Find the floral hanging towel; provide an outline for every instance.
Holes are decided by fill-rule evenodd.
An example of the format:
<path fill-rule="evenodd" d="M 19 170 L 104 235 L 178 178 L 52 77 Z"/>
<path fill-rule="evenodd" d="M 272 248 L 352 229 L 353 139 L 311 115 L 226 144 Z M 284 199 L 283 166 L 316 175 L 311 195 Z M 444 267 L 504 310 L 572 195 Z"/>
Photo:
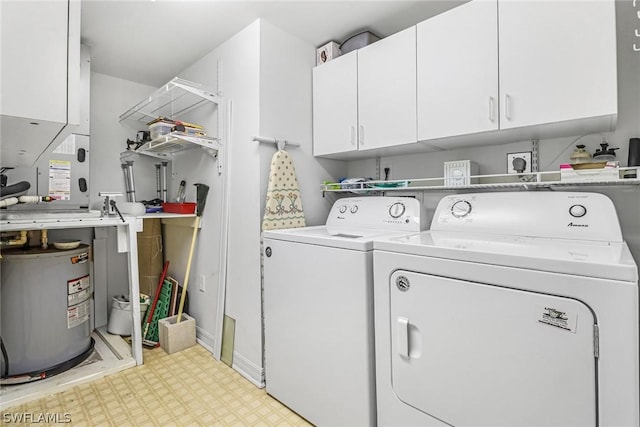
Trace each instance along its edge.
<path fill-rule="evenodd" d="M 298 185 L 295 169 L 291 158 L 287 152 L 283 150 L 279 150 L 273 156 L 270 167 L 269 181 L 267 190 L 265 211 L 262 223 L 262 229 L 267 230 L 304 227 L 306 224 L 302 204 L 301 196 Z"/>

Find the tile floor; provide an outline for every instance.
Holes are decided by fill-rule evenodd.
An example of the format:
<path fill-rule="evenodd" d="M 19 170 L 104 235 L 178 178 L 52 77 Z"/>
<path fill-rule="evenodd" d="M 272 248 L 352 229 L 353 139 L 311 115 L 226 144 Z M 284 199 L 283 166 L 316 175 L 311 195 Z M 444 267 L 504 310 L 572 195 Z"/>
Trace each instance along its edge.
<path fill-rule="evenodd" d="M 44 416 L 57 417 L 58 422 L 70 419 L 70 426 L 295 426 L 309 426 L 306 421 L 277 401 L 266 394 L 265 390 L 257 388 L 228 366 L 215 360 L 209 352 L 199 345 L 192 347 L 171 355 L 166 354 L 161 348 L 144 349 L 144 364 L 112 375 L 41 399 L 7 409 L 0 416 L 3 425 L 48 425 L 44 423 L 14 422 L 21 416 L 32 417 L 33 422 Z"/>

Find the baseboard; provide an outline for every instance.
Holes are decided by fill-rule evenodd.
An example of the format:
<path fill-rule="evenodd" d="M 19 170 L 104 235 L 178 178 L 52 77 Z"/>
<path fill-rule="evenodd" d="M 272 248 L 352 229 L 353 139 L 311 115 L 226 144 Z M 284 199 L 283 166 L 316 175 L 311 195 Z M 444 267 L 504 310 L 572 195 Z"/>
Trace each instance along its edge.
<path fill-rule="evenodd" d="M 264 388 L 266 384 L 264 378 L 264 368 L 258 366 L 234 350 L 233 357 L 233 363 L 232 368 L 258 388 Z M 209 351 L 215 357 L 214 351 L 215 345 L 215 337 L 196 325 L 196 342 Z"/>
<path fill-rule="evenodd" d="M 218 360 L 215 356 L 214 350 L 215 346 L 215 337 L 211 334 L 207 332 L 202 328 L 196 325 L 196 340 L 199 344 L 205 348 Z"/>
<path fill-rule="evenodd" d="M 257 387 L 260 388 L 264 388 L 266 384 L 264 378 L 264 368 L 258 366 L 234 350 L 233 357 L 233 369 L 235 370 Z"/>

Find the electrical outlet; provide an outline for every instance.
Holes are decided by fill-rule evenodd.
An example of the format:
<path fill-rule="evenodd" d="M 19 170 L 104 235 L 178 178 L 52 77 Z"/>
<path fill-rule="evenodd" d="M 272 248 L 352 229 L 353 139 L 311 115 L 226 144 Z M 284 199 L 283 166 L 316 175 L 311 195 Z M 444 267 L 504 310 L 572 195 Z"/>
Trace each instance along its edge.
<path fill-rule="evenodd" d="M 199 277 L 199 289 L 201 292 L 205 292 L 206 290 L 205 279 L 205 275 L 203 274 L 202 273 Z"/>
<path fill-rule="evenodd" d="M 531 163 L 532 153 L 530 152 L 520 152 L 516 153 L 507 153 L 507 174 L 527 173 L 531 173 L 532 171 Z M 516 159 L 520 159 L 524 160 L 524 170 L 520 172 L 515 169 L 514 164 L 514 160 L 516 161 L 516 165 L 521 161 Z"/>

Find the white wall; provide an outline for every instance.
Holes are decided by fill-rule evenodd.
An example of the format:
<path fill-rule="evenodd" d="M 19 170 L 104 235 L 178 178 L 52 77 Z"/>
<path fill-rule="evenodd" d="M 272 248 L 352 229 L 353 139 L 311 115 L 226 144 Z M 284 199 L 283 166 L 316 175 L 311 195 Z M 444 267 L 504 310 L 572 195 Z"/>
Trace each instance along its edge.
<path fill-rule="evenodd" d="M 209 86 L 220 91 L 224 98 L 231 100 L 231 130 L 224 142 L 227 165 L 226 173 L 228 179 L 230 219 L 228 229 L 227 276 L 225 314 L 236 320 L 234 363 L 240 371 L 255 382 L 260 383 L 262 371 L 260 304 L 259 223 L 259 181 L 258 148 L 250 139 L 259 130 L 259 23 L 255 22 L 181 73 L 180 77 Z M 214 309 L 213 295 L 208 292 L 203 301 L 203 307 L 210 311 Z M 199 323 L 204 314 L 200 309 L 192 312 Z M 213 261 L 212 253 L 207 253 L 208 263 Z M 200 293 L 197 298 L 204 297 Z"/>
<path fill-rule="evenodd" d="M 120 164 L 120 153 L 126 150 L 126 138 L 135 139 L 136 130 L 145 130 L 146 126 L 142 124 L 119 123 L 119 115 L 152 93 L 156 88 L 93 72 L 91 76 L 91 114 L 90 118 L 91 152 L 91 189 L 90 204 L 92 209 L 101 209 L 103 199 L 98 196 L 98 192 L 120 192 L 125 194 L 125 185 L 123 173 Z M 140 155 L 134 163 L 137 178 L 136 189 L 139 193 L 139 200 L 155 198 L 155 172 L 152 161 Z M 153 181 L 145 179 L 146 172 L 151 167 Z"/>
<path fill-rule="evenodd" d="M 616 153 L 622 166 L 627 165 L 628 142 L 630 137 L 640 137 L 640 52 L 633 52 L 633 43 L 639 43 L 633 31 L 640 28 L 640 21 L 637 16 L 638 7 L 634 8 L 632 1 L 616 1 L 618 72 L 618 117 L 616 131 L 604 134 L 611 147 L 621 147 Z M 391 179 L 442 177 L 443 173 L 443 162 L 448 161 L 469 159 L 479 164 L 479 174 L 506 174 L 506 153 L 531 151 L 531 141 L 518 141 L 501 145 L 465 148 L 436 152 L 379 158 L 381 170 L 386 166 L 391 167 Z M 637 187 L 591 187 L 579 187 L 579 191 L 597 191 L 609 195 L 616 205 L 620 218 L 624 236 L 632 250 L 636 260 L 640 261 L 640 192 Z M 540 140 L 539 161 L 540 170 L 545 171 L 558 170 L 561 163 L 567 163 L 576 143 L 585 144 L 588 151 L 594 152 L 602 141 L 602 134 L 585 135 L 577 142 L 578 135 L 562 138 Z M 348 175 L 352 177 L 369 176 L 375 178 L 375 158 L 348 162 Z M 432 212 L 437 202 L 445 193 L 427 193 L 418 195 L 424 198 L 428 211 Z"/>
<path fill-rule="evenodd" d="M 120 166 L 120 153 L 125 150 L 127 138 L 135 139 L 136 130 L 143 130 L 145 126 L 131 126 L 118 123 L 119 115 L 153 92 L 156 88 L 93 72 L 90 79 L 90 133 L 91 137 L 90 160 L 90 208 L 98 210 L 102 209 L 103 199 L 97 195 L 100 191 L 125 193 L 124 175 Z M 96 327 L 106 323 L 106 311 L 110 306 L 113 295 L 128 294 L 128 275 L 127 254 L 118 254 L 116 248 L 116 230 L 110 227 L 96 232 L 97 237 L 104 239 L 96 251 L 95 264 L 103 263 L 95 268 L 107 277 L 94 277 L 96 297 Z M 140 155 L 133 165 L 139 178 L 141 198 L 155 198 L 155 170 L 152 175 L 153 181 L 145 178 L 145 171 L 154 166 L 149 160 Z M 104 257 L 100 257 L 98 251 L 106 248 Z M 125 197 L 115 199 L 125 201 Z"/>
<path fill-rule="evenodd" d="M 258 385 L 263 385 L 261 280 L 260 263 L 260 227 L 265 201 L 269 163 L 275 150 L 274 146 L 259 144 L 251 140 L 253 136 L 259 135 L 290 140 L 301 144 L 300 149 L 289 149 L 296 165 L 308 225 L 324 223 L 331 203 L 320 195 L 319 186 L 323 180 L 334 180 L 346 172 L 346 162 L 313 159 L 311 152 L 311 69 L 315 60 L 315 47 L 263 21 L 256 21 L 180 74 L 184 78 L 218 89 L 223 97 L 232 100 L 230 136 L 225 141 L 229 195 L 229 226 L 225 314 L 235 320 L 234 368 Z M 210 314 L 216 302 L 207 287 L 207 295 L 195 294 Z M 195 307 L 191 312 L 207 329 L 211 326 L 206 313 Z M 209 260 L 214 259 L 216 252 L 211 246 L 203 250 Z M 206 262 L 199 257 L 196 270 L 200 273 Z M 183 169 L 177 161 L 174 167 L 179 174 Z"/>
<path fill-rule="evenodd" d="M 323 198 L 319 189 L 322 182 L 326 180 L 331 181 L 346 175 L 346 162 L 314 158 L 312 152 L 312 69 L 315 65 L 316 50 L 314 46 L 294 36 L 263 20 L 261 27 L 260 98 L 260 136 L 281 139 L 299 143 L 301 147 L 285 147 L 293 160 L 301 193 L 306 222 L 308 226 L 324 224 L 332 203 L 329 198 Z M 260 144 L 261 167 L 260 212 L 264 213 L 270 163 L 273 155 L 278 149 L 272 144 Z"/>

